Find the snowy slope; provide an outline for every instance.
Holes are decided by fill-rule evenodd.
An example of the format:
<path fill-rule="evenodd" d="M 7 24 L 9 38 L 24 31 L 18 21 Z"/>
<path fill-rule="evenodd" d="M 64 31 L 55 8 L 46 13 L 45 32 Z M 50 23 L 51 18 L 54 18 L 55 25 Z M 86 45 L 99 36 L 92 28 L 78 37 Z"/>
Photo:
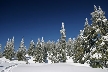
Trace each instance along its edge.
<path fill-rule="evenodd" d="M 51 64 L 50 62 L 48 63 L 35 63 L 33 60 L 35 59 L 31 57 L 29 60 L 28 60 L 30 64 L 24 64 L 27 62 L 21 61 L 16 61 L 18 60 L 10 61 L 7 59 L 6 60 L 3 56 L 3 58 L 0 58 L 0 72 L 108 72 L 108 70 L 104 69 L 94 68 L 89 67 L 89 65 L 87 64 L 83 64 L 73 63 L 72 59 L 68 57 L 67 63 L 59 63 Z M 30 57 L 28 56 L 26 55 L 26 57 Z"/>
<path fill-rule="evenodd" d="M 79 66 L 70 65 L 65 63 L 60 63 L 56 64 L 35 64 L 25 65 L 27 64 L 20 65 L 12 70 L 12 72 L 108 72 L 107 70 L 103 69 L 94 68 L 94 69 L 89 67 Z"/>

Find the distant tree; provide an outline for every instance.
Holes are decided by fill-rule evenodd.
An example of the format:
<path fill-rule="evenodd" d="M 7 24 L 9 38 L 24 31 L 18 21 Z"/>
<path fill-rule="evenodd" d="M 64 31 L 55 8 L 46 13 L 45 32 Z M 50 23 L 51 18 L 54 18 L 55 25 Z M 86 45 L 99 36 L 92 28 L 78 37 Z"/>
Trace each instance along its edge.
<path fill-rule="evenodd" d="M 33 39 L 30 43 L 30 45 L 27 52 L 29 56 L 33 56 L 34 54 L 35 46 L 35 42 L 34 44 Z"/>
<path fill-rule="evenodd" d="M 58 63 L 59 62 L 58 53 L 58 49 L 57 51 L 58 46 L 57 48 L 57 42 L 56 44 L 53 40 L 51 43 L 51 53 L 49 59 L 50 59 L 52 63 Z"/>
<path fill-rule="evenodd" d="M 43 49 L 41 40 L 38 38 L 38 41 L 36 45 L 36 49 L 34 53 L 34 58 L 36 59 L 32 61 L 35 61 L 36 64 L 36 62 L 43 63 Z"/>
<path fill-rule="evenodd" d="M 58 63 L 59 61 L 58 57 L 58 53 L 59 47 L 58 46 L 58 42 L 55 43 L 55 41 L 51 41 L 49 40 L 46 45 L 47 50 L 47 54 L 49 61 L 50 59 L 52 63 Z"/>
<path fill-rule="evenodd" d="M 19 49 L 18 49 L 17 53 L 17 57 L 19 61 L 26 61 L 26 55 L 25 57 L 26 53 L 26 46 L 24 44 L 24 39 L 22 38 Z"/>
<path fill-rule="evenodd" d="M 74 44 L 72 39 L 70 37 L 67 42 L 67 56 L 72 57 L 73 52 L 73 48 L 74 46 L 73 47 Z"/>
<path fill-rule="evenodd" d="M 7 57 L 6 56 L 7 54 L 9 47 L 8 49 L 9 45 L 9 37 L 8 40 L 5 47 L 4 46 L 3 56 Z"/>
<path fill-rule="evenodd" d="M 80 34 L 78 36 L 76 40 L 76 42 L 74 50 L 75 51 L 73 55 L 73 61 L 76 63 L 80 63 L 81 62 L 84 55 L 84 49 L 82 44 L 84 39 L 83 36 L 83 32 L 85 31 L 81 30 L 80 29 Z"/>
<path fill-rule="evenodd" d="M 64 22 L 62 22 L 62 26 L 60 31 L 61 35 L 60 42 L 59 41 L 60 45 L 60 50 L 59 48 L 60 56 L 60 62 L 66 62 L 67 59 L 66 54 L 66 49 L 67 51 L 66 47 L 67 49 L 66 44 L 66 36 L 65 32 L 66 34 L 64 27 Z"/>
<path fill-rule="evenodd" d="M 42 51 L 43 57 L 43 61 L 45 64 L 48 56 L 48 50 L 46 46 L 46 43 L 44 41 L 43 36 L 41 41 L 42 43 Z"/>
<path fill-rule="evenodd" d="M 51 55 L 51 42 L 50 39 L 47 43 L 46 41 L 46 46 L 48 54 Z"/>
<path fill-rule="evenodd" d="M 4 50 L 4 55 L 6 59 L 12 60 L 12 57 L 13 59 L 15 55 L 14 44 L 14 36 L 12 40 L 8 38 L 8 40 Z"/>
<path fill-rule="evenodd" d="M 2 49 L 2 45 L 0 43 L 0 58 L 4 57 L 3 56 L 1 49 Z"/>

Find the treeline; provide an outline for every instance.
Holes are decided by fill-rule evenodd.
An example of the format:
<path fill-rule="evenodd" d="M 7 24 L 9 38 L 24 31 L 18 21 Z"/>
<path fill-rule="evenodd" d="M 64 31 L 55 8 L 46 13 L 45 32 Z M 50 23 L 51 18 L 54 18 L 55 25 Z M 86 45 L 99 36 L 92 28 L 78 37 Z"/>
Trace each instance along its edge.
<path fill-rule="evenodd" d="M 19 49 L 15 52 L 14 48 L 14 36 L 13 39 L 8 39 L 8 40 L 5 47 L 3 52 L 0 52 L 0 57 L 6 56 L 4 57 L 12 61 L 12 58 L 16 58 L 20 61 L 25 61 L 27 60 L 25 55 L 27 54 L 35 58 L 33 61 L 41 63 L 45 63 L 47 59 L 51 60 L 52 63 L 61 63 L 61 62 L 65 63 L 67 59 L 67 57 L 70 57 L 73 61 L 75 63 L 82 63 L 80 64 L 88 63 L 91 67 L 96 68 L 103 68 L 103 67 L 107 68 L 108 66 L 108 21 L 105 16 L 105 12 L 100 8 L 100 5 L 98 9 L 94 4 L 94 10 L 91 14 L 92 17 L 91 18 L 92 24 L 90 24 L 89 25 L 87 17 L 85 22 L 84 29 L 82 30 L 80 30 L 80 32 L 77 37 L 72 39 L 70 37 L 67 42 L 66 39 L 66 34 L 64 26 L 64 24 L 62 21 L 62 26 L 60 31 L 61 35 L 60 39 L 59 39 L 56 41 L 52 41 L 44 42 L 43 36 L 42 39 L 38 39 L 38 42 L 36 43 L 32 40 L 28 49 L 27 51 L 25 44 L 24 46 L 24 39 L 22 38 Z M 1 48 L 1 44 L 0 46 Z"/>

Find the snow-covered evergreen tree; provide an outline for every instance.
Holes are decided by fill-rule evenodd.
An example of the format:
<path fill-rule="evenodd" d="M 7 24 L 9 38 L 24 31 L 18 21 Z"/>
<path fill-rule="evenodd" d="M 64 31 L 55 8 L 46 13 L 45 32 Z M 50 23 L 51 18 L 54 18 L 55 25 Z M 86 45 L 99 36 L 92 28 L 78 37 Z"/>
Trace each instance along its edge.
<path fill-rule="evenodd" d="M 76 40 L 76 45 L 75 43 L 74 48 L 73 61 L 76 63 L 82 63 L 82 59 L 84 55 L 84 51 L 83 44 L 84 40 L 83 33 L 85 31 L 81 30 L 80 29 L 80 34 L 78 36 Z"/>
<path fill-rule="evenodd" d="M 12 60 L 12 57 L 13 59 L 15 55 L 14 44 L 14 36 L 12 40 L 8 38 L 8 40 L 4 50 L 4 55 L 6 59 Z"/>
<path fill-rule="evenodd" d="M 43 46 L 41 41 L 39 37 L 38 40 L 38 41 L 36 45 L 36 49 L 34 53 L 34 58 L 36 59 L 32 61 L 35 61 L 36 64 L 36 62 L 43 63 Z M 43 39 L 43 38 L 42 37 L 42 39 Z"/>
<path fill-rule="evenodd" d="M 30 45 L 27 52 L 29 56 L 33 56 L 34 55 L 35 45 L 34 41 L 32 40 L 31 39 Z"/>
<path fill-rule="evenodd" d="M 100 5 L 98 11 L 95 5 L 96 10 L 93 14 L 92 12 L 92 18 L 93 24 L 92 25 L 95 31 L 96 31 L 95 36 L 95 43 L 94 41 L 95 45 L 95 48 L 92 50 L 90 60 L 90 66 L 95 67 L 99 67 L 103 68 L 104 65 L 105 67 L 108 66 L 107 64 L 108 60 L 108 55 L 107 57 L 108 53 L 108 47 L 107 49 L 108 44 L 107 43 L 108 41 L 104 41 L 103 37 L 104 39 L 105 35 L 107 38 L 108 28 L 108 22 L 105 16 L 104 17 L 105 12 L 101 10 L 103 9 L 100 8 Z M 96 15 L 95 13 L 96 11 Z"/>
<path fill-rule="evenodd" d="M 73 48 L 74 46 L 73 47 L 74 44 L 72 39 L 70 37 L 67 42 L 67 56 L 72 57 L 73 52 Z"/>
<path fill-rule="evenodd" d="M 73 40 L 73 46 L 72 55 L 72 59 L 74 55 L 75 53 L 75 49 L 76 51 L 75 47 L 77 43 L 76 38 L 71 39 Z"/>
<path fill-rule="evenodd" d="M 46 42 L 45 46 L 47 50 L 47 57 L 48 63 L 51 63 L 51 41 L 49 40 L 50 41 Z"/>
<path fill-rule="evenodd" d="M 26 56 L 24 55 L 28 54 L 26 52 L 26 46 L 24 44 L 24 39 L 22 38 L 19 49 L 18 49 L 17 53 L 17 57 L 19 61 L 26 61 Z"/>
<path fill-rule="evenodd" d="M 51 55 L 51 42 L 50 39 L 47 43 L 46 41 L 46 46 L 48 54 Z"/>
<path fill-rule="evenodd" d="M 103 66 L 107 68 L 108 68 L 108 34 L 107 32 L 105 36 L 102 36 L 101 40 L 98 42 L 102 43 L 100 44 L 97 50 L 98 55 L 101 55 L 100 59 L 99 57 L 102 67 Z M 108 25 L 108 24 L 107 23 L 107 25 Z"/>
<path fill-rule="evenodd" d="M 60 62 L 59 58 L 58 57 L 59 53 L 58 48 L 57 42 L 56 44 L 53 40 L 51 43 L 51 54 L 49 58 L 50 59 L 52 63 L 56 63 Z"/>
<path fill-rule="evenodd" d="M 61 48 L 60 39 L 58 39 L 55 45 L 56 45 L 56 51 L 57 55 L 56 56 L 56 60 L 57 62 L 61 62 L 61 55 L 60 51 L 61 53 Z"/>
<path fill-rule="evenodd" d="M 98 42 L 98 34 L 100 34 L 96 31 L 100 28 L 99 27 L 97 23 L 96 24 L 97 20 L 98 12 L 96 6 L 94 6 L 94 10 L 96 11 L 91 13 L 92 17 L 92 22 L 91 27 L 88 23 L 88 19 L 86 17 L 86 21 L 84 27 L 83 33 L 78 36 L 76 41 L 77 41 L 75 45 L 74 52 L 74 57 L 73 55 L 74 62 L 85 63 L 86 61 L 90 61 L 91 50 L 92 51 L 95 47 L 96 49 L 96 45 L 95 44 L 97 40 Z"/>
<path fill-rule="evenodd" d="M 43 36 L 41 41 L 42 43 L 42 48 L 43 60 L 44 64 L 46 62 L 48 54 L 47 53 L 48 51 L 47 50 L 46 43 L 44 41 Z"/>
<path fill-rule="evenodd" d="M 61 35 L 60 42 L 60 50 L 59 48 L 60 52 L 60 62 L 66 62 L 67 59 L 66 54 L 66 48 L 67 50 L 66 43 L 66 33 L 64 27 L 64 22 L 62 22 L 62 26 L 60 31 Z"/>
<path fill-rule="evenodd" d="M 84 50 L 83 54 L 84 54 L 82 59 L 82 63 L 86 63 L 89 59 L 90 55 L 90 51 L 91 47 L 90 49 L 90 42 L 89 44 L 90 37 L 91 27 L 88 22 L 88 21 L 87 17 L 85 20 L 86 20 L 84 27 L 84 28 L 83 32 L 84 30 L 83 34 L 83 38 L 82 47 Z"/>
<path fill-rule="evenodd" d="M 59 62 L 58 55 L 59 51 L 59 47 L 58 46 L 59 42 L 51 41 L 49 40 L 47 43 L 48 56 L 48 59 L 53 63 L 58 63 Z"/>
<path fill-rule="evenodd" d="M 2 52 L 2 45 L 0 43 L 0 57 L 1 59 L 3 55 Z"/>
<path fill-rule="evenodd" d="M 4 46 L 3 56 L 6 56 L 8 51 L 9 45 L 9 37 L 8 40 L 5 47 Z"/>

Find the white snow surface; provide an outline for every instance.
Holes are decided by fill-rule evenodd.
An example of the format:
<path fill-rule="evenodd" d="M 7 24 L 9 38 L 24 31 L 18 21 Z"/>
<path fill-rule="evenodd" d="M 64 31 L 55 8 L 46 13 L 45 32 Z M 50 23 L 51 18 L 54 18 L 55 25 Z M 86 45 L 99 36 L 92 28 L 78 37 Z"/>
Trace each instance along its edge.
<path fill-rule="evenodd" d="M 108 21 L 106 20 L 108 19 L 105 19 L 101 21 L 105 22 Z"/>
<path fill-rule="evenodd" d="M 102 41 L 103 42 L 99 45 L 103 45 L 102 46 L 106 43 Z"/>
<path fill-rule="evenodd" d="M 90 65 L 86 64 L 83 64 L 73 63 L 72 58 L 67 57 L 68 61 L 67 59 L 67 63 L 52 63 L 54 64 L 50 63 L 35 63 L 33 62 L 33 58 L 32 58 L 29 60 L 28 60 L 30 64 L 24 64 L 27 62 L 21 61 L 16 61 L 18 60 L 10 61 L 8 60 L 3 57 L 4 58 L 0 58 L 0 72 L 108 72 L 108 70 L 106 69 L 92 68 L 88 66 Z"/>
<path fill-rule="evenodd" d="M 108 72 L 107 70 L 103 69 L 99 69 L 93 68 L 95 69 L 88 67 L 78 66 L 70 65 L 66 63 L 57 63 L 59 64 L 56 63 L 54 64 L 35 64 L 25 65 L 27 64 L 20 65 L 12 70 L 12 72 Z"/>
<path fill-rule="evenodd" d="M 100 31 L 99 27 L 96 31 L 98 33 Z"/>
<path fill-rule="evenodd" d="M 106 36 L 102 36 L 103 41 L 108 41 L 108 35 Z"/>
<path fill-rule="evenodd" d="M 92 57 L 98 59 L 102 57 L 101 53 L 96 53 L 92 55 Z"/>

